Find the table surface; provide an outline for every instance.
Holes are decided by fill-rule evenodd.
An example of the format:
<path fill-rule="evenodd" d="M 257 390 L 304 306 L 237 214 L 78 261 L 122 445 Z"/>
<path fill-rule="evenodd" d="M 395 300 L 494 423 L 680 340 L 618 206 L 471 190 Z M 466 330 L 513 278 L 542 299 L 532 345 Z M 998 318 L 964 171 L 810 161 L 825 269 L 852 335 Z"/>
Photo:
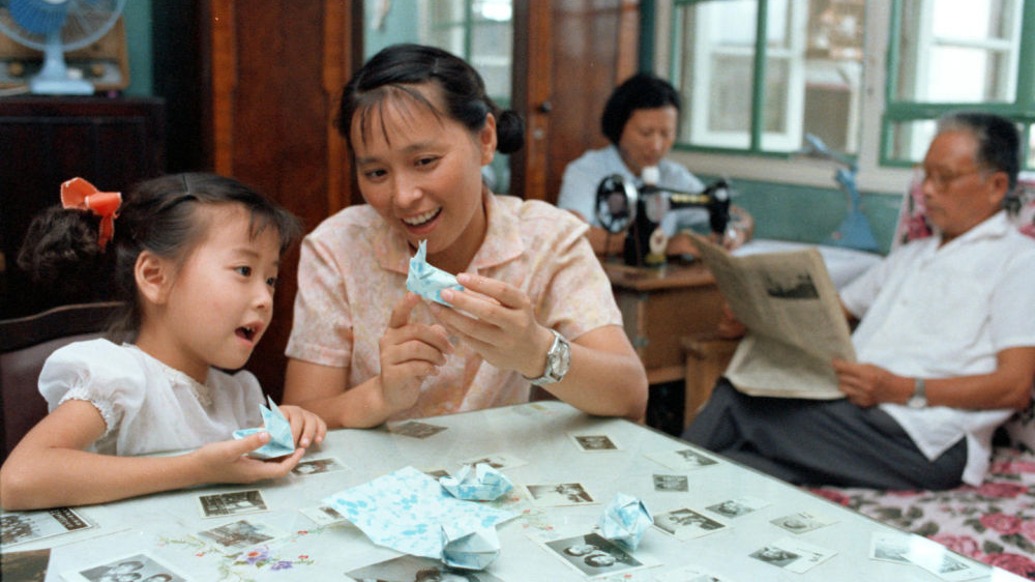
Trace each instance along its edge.
<path fill-rule="evenodd" d="M 502 552 L 478 580 L 531 581 L 586 580 L 585 576 L 535 540 L 592 531 L 610 500 L 619 492 L 640 498 L 654 515 L 685 507 L 716 518 L 706 508 L 734 498 L 750 497 L 764 502 L 764 508 L 727 521 L 728 528 L 693 539 L 679 539 L 651 526 L 632 555 L 652 567 L 629 572 L 615 580 L 691 580 L 687 577 L 665 577 L 689 565 L 726 581 L 785 580 L 897 580 L 938 581 L 938 577 L 914 565 L 874 560 L 869 557 L 873 533 L 898 531 L 800 489 L 725 460 L 696 469 L 672 470 L 650 456 L 689 449 L 689 444 L 628 420 L 590 417 L 559 401 L 543 402 L 423 419 L 446 430 L 420 439 L 384 429 L 331 431 L 320 450 L 309 451 L 307 459 L 333 457 L 346 467 L 342 470 L 289 477 L 252 486 L 217 486 L 178 491 L 76 510 L 94 524 L 93 528 L 3 547 L 3 553 L 51 548 L 47 581 L 144 552 L 190 580 L 296 580 L 350 579 L 344 573 L 399 556 L 397 552 L 375 545 L 353 524 L 318 525 L 303 512 L 319 507 L 326 497 L 405 467 L 455 472 L 467 460 L 504 453 L 527 463 L 500 469 L 516 486 L 512 493 L 490 505 L 515 512 L 519 516 L 497 527 Z M 801 575 L 748 556 L 779 538 L 793 538 L 837 553 Z M 198 533 L 242 520 L 281 532 L 283 536 L 241 553 L 228 550 Z M 199 496 L 259 489 L 268 509 L 262 512 L 214 518 L 202 516 Z M 532 502 L 523 485 L 580 483 L 597 502 L 570 506 L 545 507 Z M 833 523 L 799 535 L 791 534 L 770 522 L 801 511 L 827 517 Z M 615 450 L 586 452 L 577 447 L 571 434 L 606 435 L 619 447 Z M 687 492 L 655 490 L 654 475 L 686 475 Z M 1009 574 L 951 554 L 978 569 L 983 580 L 1018 579 Z"/>

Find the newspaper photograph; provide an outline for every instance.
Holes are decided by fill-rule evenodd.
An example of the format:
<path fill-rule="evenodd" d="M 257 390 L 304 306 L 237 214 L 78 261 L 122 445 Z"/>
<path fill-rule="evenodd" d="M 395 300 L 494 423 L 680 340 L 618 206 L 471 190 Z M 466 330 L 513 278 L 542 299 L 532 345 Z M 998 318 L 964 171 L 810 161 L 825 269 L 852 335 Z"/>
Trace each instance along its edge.
<path fill-rule="evenodd" d="M 849 326 L 841 307 L 837 291 L 818 250 L 808 249 L 797 251 L 735 256 L 702 237 L 694 237 L 700 256 L 715 278 L 718 288 L 736 317 L 747 328 L 724 375 L 739 391 L 756 396 L 828 399 L 845 397 L 837 388 L 837 378 L 831 363 L 834 358 L 856 361 Z"/>

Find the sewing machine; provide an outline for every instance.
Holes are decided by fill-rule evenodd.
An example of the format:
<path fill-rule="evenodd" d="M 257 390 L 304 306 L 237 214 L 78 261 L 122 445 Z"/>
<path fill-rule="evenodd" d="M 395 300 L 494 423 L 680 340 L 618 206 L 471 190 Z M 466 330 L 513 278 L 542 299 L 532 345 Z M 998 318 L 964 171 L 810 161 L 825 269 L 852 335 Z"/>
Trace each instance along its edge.
<path fill-rule="evenodd" d="M 656 167 L 644 168 L 641 178 L 643 183 L 639 186 L 617 174 L 606 177 L 597 188 L 596 209 L 597 217 L 604 229 L 611 234 L 626 233 L 623 257 L 625 264 L 631 266 L 659 266 L 665 262 L 665 246 L 668 240 L 659 226 L 666 213 L 671 210 L 693 207 L 706 208 L 709 214 L 709 224 L 711 231 L 720 235 L 724 233 L 730 220 L 730 184 L 725 178 L 715 182 L 699 193 L 680 191 L 657 185 L 658 171 Z"/>

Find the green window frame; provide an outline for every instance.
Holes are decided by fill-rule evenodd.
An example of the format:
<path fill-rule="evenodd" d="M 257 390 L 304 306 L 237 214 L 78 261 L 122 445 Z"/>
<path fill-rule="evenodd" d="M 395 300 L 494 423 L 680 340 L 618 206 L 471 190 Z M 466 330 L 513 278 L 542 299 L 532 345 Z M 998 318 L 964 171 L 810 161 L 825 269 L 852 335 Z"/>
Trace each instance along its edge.
<path fill-rule="evenodd" d="M 885 94 L 885 108 L 881 121 L 880 165 L 891 167 L 909 167 L 919 162 L 923 155 L 921 148 L 909 146 L 911 132 L 927 135 L 914 140 L 925 144 L 937 118 L 950 111 L 965 109 L 977 109 L 1001 115 L 1017 122 L 1022 130 L 1022 169 L 1035 171 L 1035 0 L 1017 0 L 1016 12 L 1020 17 L 1019 28 L 1016 32 L 1017 45 L 1008 44 L 1006 49 L 1013 51 L 1016 45 L 1015 77 L 1005 79 L 1005 83 L 1011 86 L 1012 97 L 977 103 L 973 102 L 926 101 L 905 99 L 900 96 L 900 85 L 907 59 L 902 54 L 902 39 L 916 37 L 917 30 L 906 30 L 907 12 L 934 0 L 894 0 L 891 16 Z M 966 40 L 959 42 L 962 47 L 967 48 Z M 1009 0 L 998 4 L 1010 5 Z M 923 45 L 916 50 L 925 50 Z"/>

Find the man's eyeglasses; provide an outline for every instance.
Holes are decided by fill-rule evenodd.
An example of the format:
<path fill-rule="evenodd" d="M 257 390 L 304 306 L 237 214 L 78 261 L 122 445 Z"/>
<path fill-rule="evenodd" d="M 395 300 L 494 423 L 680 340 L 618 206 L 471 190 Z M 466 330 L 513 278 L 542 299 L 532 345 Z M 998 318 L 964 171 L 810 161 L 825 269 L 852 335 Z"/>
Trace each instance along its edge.
<path fill-rule="evenodd" d="M 921 183 L 930 182 L 936 190 L 943 191 L 955 182 L 970 175 L 979 174 L 987 174 L 989 170 L 980 168 L 969 171 L 954 173 L 931 172 L 931 173 L 926 172 L 922 167 L 917 167 Z"/>

